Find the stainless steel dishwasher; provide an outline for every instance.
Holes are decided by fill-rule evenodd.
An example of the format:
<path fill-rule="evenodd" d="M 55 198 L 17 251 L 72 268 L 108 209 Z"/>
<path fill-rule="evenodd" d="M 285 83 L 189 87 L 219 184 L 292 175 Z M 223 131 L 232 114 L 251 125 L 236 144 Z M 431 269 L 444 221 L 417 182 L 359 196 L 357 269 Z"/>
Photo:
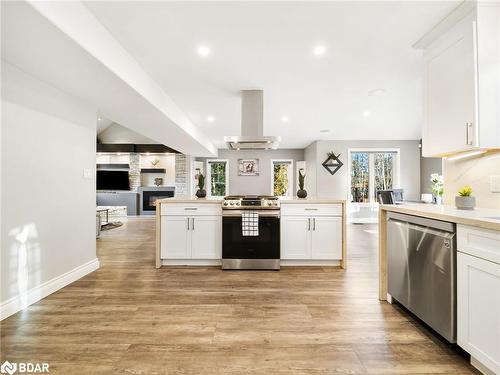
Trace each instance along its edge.
<path fill-rule="evenodd" d="M 452 223 L 403 214 L 388 212 L 387 217 L 387 261 L 388 293 L 398 302 L 405 307 L 450 342 L 456 343 L 456 226 Z"/>

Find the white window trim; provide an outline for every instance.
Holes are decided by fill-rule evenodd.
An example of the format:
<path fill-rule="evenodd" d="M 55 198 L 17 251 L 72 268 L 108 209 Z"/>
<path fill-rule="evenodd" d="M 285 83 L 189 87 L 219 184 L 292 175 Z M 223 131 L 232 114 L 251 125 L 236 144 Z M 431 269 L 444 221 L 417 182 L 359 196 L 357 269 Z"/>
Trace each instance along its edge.
<path fill-rule="evenodd" d="M 286 163 L 290 164 L 289 168 L 288 181 L 288 187 L 287 194 L 283 197 L 293 197 L 294 183 L 294 160 L 292 159 L 271 159 L 270 164 L 271 179 L 270 186 L 270 195 L 274 197 L 274 164 L 279 162 Z"/>
<path fill-rule="evenodd" d="M 372 173 L 369 176 L 369 202 L 365 203 L 351 202 L 351 152 L 365 152 L 369 153 L 388 152 L 392 152 L 396 154 L 395 160 L 394 181 L 395 188 L 400 188 L 400 148 L 348 148 L 348 172 L 347 191 L 347 195 L 346 199 L 350 204 L 354 204 L 362 206 L 371 206 L 378 203 L 374 194 L 372 187 L 374 183 L 374 177 Z M 372 170 L 373 159 L 371 156 L 369 159 L 369 169 Z"/>
<path fill-rule="evenodd" d="M 226 195 L 230 195 L 229 192 L 229 160 L 227 159 L 207 159 L 206 162 L 206 181 L 205 183 L 208 197 L 219 197 L 217 196 L 212 196 L 211 187 L 211 172 L 210 163 L 225 162 L 226 164 L 225 176 L 226 186 Z"/>

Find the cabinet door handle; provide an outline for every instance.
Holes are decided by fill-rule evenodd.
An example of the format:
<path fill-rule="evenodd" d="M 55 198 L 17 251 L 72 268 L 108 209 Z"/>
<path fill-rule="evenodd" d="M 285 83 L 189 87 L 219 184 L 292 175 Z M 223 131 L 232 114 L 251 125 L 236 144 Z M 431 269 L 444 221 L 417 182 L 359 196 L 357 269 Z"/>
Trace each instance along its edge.
<path fill-rule="evenodd" d="M 195 218 L 192 218 L 192 226 L 191 227 L 193 231 L 195 228 L 195 224 L 194 226 L 195 220 Z"/>
<path fill-rule="evenodd" d="M 316 228 L 315 223 L 315 218 L 311 219 L 313 220 L 313 231 L 315 231 L 315 226 Z"/>
<path fill-rule="evenodd" d="M 316 211 L 319 209 L 315 208 L 305 208 L 306 211 Z"/>
<path fill-rule="evenodd" d="M 199 208 L 191 207 L 187 207 L 189 208 L 185 208 L 185 210 L 196 210 Z"/>
<path fill-rule="evenodd" d="M 472 132 L 473 128 L 473 123 L 471 122 L 467 122 L 466 125 L 466 144 L 469 145 L 473 145 L 473 136 Z"/>
<path fill-rule="evenodd" d="M 311 220 L 312 219 L 308 218 L 308 229 L 306 230 L 310 231 L 311 227 Z"/>
<path fill-rule="evenodd" d="M 190 218 L 187 218 L 187 229 L 189 232 L 190 228 Z"/>

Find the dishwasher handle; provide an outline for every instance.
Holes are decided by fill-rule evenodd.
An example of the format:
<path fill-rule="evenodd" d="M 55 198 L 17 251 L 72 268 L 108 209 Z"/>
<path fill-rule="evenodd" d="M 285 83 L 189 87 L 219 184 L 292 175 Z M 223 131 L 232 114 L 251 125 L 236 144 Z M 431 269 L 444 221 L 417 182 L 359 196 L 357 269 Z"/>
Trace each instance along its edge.
<path fill-rule="evenodd" d="M 412 224 L 418 226 L 426 228 L 431 228 L 435 230 L 448 232 L 451 233 L 456 233 L 456 224 L 454 223 L 417 216 L 392 212 L 387 212 L 387 221 L 398 221 L 404 223 Z"/>

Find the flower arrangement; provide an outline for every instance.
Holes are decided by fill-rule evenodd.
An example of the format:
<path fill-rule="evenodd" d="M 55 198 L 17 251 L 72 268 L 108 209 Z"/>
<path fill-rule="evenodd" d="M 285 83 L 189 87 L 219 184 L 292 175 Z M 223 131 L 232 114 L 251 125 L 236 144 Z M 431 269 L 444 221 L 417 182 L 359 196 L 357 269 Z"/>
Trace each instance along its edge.
<path fill-rule="evenodd" d="M 444 181 L 443 176 L 436 173 L 434 173 L 430 175 L 430 180 L 432 184 L 431 188 L 433 193 L 436 197 L 442 197 L 444 192 Z"/>

